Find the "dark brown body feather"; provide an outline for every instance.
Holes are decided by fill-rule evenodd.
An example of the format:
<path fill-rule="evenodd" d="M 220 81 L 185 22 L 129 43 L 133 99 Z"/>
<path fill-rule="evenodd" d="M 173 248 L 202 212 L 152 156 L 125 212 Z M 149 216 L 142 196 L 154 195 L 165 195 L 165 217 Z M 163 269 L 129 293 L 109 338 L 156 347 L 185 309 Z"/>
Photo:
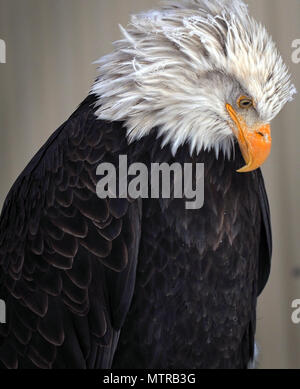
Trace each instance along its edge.
<path fill-rule="evenodd" d="M 30 163 L 10 191 L 3 209 L 0 225 L 0 297 L 7 302 L 7 325 L 0 325 L 0 365 L 5 368 L 245 368 L 253 356 L 256 301 L 267 280 L 270 271 L 271 241 L 268 204 L 260 171 L 243 175 L 234 172 L 242 165 L 242 158 L 237 148 L 235 161 L 216 160 L 214 153 L 202 153 L 197 157 L 189 157 L 188 147 L 182 147 L 176 155 L 176 162 L 205 162 L 205 206 L 197 211 L 186 211 L 184 205 L 186 200 L 163 199 L 135 200 L 128 199 L 100 200 L 96 194 L 96 168 L 102 162 L 111 162 L 118 166 L 119 154 L 127 154 L 129 162 L 175 162 L 168 147 L 161 149 L 155 133 L 131 145 L 126 144 L 126 132 L 121 123 L 107 123 L 96 120 L 93 107 L 95 99 L 92 95 L 51 138 Z"/>

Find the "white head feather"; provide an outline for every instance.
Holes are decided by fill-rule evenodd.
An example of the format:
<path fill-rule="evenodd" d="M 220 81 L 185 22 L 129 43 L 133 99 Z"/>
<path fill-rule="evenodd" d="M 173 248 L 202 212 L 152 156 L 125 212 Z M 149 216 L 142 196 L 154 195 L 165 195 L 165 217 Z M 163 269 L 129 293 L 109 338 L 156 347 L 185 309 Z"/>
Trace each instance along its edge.
<path fill-rule="evenodd" d="M 115 43 L 115 51 L 98 61 L 100 75 L 91 92 L 99 96 L 96 113 L 99 119 L 114 121 L 124 121 L 128 131 L 128 137 L 130 141 L 142 138 L 156 127 L 163 138 L 163 144 L 170 143 L 174 152 L 187 141 L 190 145 L 191 152 L 214 148 L 218 156 L 220 150 L 230 157 L 234 137 L 229 124 L 231 120 L 225 107 L 226 103 L 232 103 L 240 95 L 251 96 L 254 101 L 260 122 L 269 123 L 292 97 L 296 91 L 290 80 L 288 70 L 270 37 L 263 26 L 250 17 L 246 6 L 241 0 L 183 0 L 181 1 L 167 1 L 161 9 L 133 16 L 127 30 L 121 27 L 124 38 Z"/>

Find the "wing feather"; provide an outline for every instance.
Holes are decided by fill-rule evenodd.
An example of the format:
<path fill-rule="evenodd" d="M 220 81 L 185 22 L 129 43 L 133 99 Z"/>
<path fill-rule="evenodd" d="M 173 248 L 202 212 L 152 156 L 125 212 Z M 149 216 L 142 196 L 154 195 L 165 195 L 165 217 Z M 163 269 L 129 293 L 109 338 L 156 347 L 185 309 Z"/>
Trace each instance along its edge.
<path fill-rule="evenodd" d="M 271 220 L 269 203 L 265 187 L 263 176 L 260 169 L 257 174 L 259 185 L 259 197 L 261 206 L 262 220 L 262 228 L 260 246 L 259 270 L 258 279 L 258 295 L 260 295 L 264 289 L 268 281 L 270 274 L 271 269 L 272 247 L 272 239 Z"/>
<path fill-rule="evenodd" d="M 6 301 L 8 316 L 7 324 L 0 327 L 0 362 L 6 368 L 76 368 L 110 368 L 121 327 L 128 311 L 133 293 L 140 235 L 141 208 L 137 202 L 130 202 L 126 199 L 109 201 L 98 198 L 96 194 L 96 171 L 98 164 L 114 158 L 110 150 L 117 150 L 119 140 L 111 140 L 109 124 L 97 121 L 92 108 L 93 98 L 89 97 L 60 129 L 53 135 L 20 176 L 7 197 L 0 221 L 0 297 Z"/>

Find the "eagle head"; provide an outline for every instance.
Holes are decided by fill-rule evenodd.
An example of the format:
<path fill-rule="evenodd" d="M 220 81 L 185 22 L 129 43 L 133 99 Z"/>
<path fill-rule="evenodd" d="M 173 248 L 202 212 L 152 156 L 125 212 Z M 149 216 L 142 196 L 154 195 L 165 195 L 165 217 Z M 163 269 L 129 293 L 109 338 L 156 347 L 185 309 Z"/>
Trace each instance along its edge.
<path fill-rule="evenodd" d="M 96 113 L 99 119 L 114 121 L 124 121 L 129 141 L 137 140 L 150 133 L 153 128 L 157 128 L 162 139 L 162 146 L 170 144 L 174 156 L 180 146 L 189 143 L 191 153 L 207 150 L 215 150 L 217 159 L 221 151 L 225 157 L 230 158 L 234 149 L 234 143 L 238 142 L 246 165 L 238 171 L 245 172 L 257 169 L 267 158 L 271 149 L 271 135 L 270 122 L 293 96 L 296 91 L 290 80 L 290 75 L 274 43 L 264 27 L 249 16 L 247 6 L 240 0 L 184 0 L 180 1 L 166 1 L 160 9 L 132 16 L 130 25 L 125 29 L 120 26 L 124 38 L 115 43 L 115 51 L 99 60 L 99 76 L 91 91 L 98 96 L 97 109 Z"/>

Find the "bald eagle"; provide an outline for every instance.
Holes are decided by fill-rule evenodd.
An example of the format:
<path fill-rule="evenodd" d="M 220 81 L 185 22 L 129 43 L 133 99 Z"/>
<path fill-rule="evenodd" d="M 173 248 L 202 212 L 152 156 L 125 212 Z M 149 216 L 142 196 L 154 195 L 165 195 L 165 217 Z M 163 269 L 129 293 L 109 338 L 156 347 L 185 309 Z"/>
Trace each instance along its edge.
<path fill-rule="evenodd" d="M 7 306 L 7 323 L 0 326 L 0 368 L 17 369 L 31 368 L 48 369 L 79 368 L 247 368 L 254 358 L 257 298 L 265 287 L 269 275 L 272 249 L 269 206 L 260 167 L 271 151 L 270 122 L 293 96 L 295 90 L 286 66 L 265 28 L 249 16 L 246 5 L 241 0 L 171 0 L 156 10 L 133 16 L 127 29 L 121 28 L 123 36 L 112 53 L 99 60 L 99 74 L 88 97 L 37 153 L 14 184 L 5 202 L 0 222 L 0 296 Z M 153 163 L 204 164 L 204 206 L 190 211 L 184 207 L 186 199 L 173 195 L 168 198 L 133 198 L 129 195 L 100 198 L 96 189 L 98 181 L 97 168 L 103 163 L 117 166 L 120 155 L 126 155 L 130 163 L 142 163 L 149 168 Z"/>

